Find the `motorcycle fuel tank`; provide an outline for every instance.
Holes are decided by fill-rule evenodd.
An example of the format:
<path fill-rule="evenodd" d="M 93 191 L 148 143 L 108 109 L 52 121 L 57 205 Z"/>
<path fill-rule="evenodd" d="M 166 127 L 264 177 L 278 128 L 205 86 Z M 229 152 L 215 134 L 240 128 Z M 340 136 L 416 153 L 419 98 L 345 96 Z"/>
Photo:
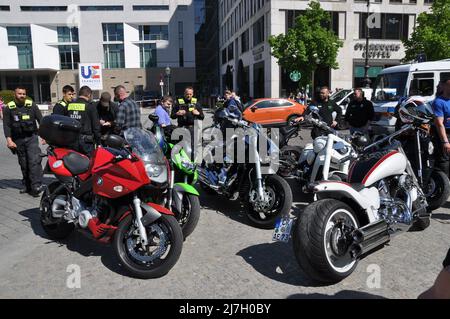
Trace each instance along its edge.
<path fill-rule="evenodd" d="M 407 166 L 407 159 L 403 154 L 395 150 L 396 151 L 381 152 L 375 153 L 368 157 L 366 157 L 356 160 L 350 167 L 348 179 L 350 183 L 361 183 L 367 187 L 384 178 L 390 176 L 402 174 L 405 170 Z"/>

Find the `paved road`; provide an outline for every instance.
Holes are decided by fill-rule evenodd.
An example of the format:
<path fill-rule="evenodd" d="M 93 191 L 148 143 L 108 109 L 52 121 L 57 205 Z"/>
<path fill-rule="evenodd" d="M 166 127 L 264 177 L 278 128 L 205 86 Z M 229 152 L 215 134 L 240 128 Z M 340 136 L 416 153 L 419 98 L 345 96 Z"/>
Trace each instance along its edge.
<path fill-rule="evenodd" d="M 216 298 L 330 298 L 334 297 L 351 298 L 414 298 L 433 283 L 450 243 L 450 202 L 436 212 L 429 228 L 423 232 L 404 234 L 393 239 L 390 245 L 364 259 L 354 273 L 347 279 L 337 285 L 316 287 L 304 275 L 295 261 L 291 245 L 271 242 L 272 231 L 256 229 L 248 225 L 238 203 L 201 194 L 202 214 L 197 229 L 185 242 L 180 260 L 167 276 L 154 280 L 141 280 L 128 277 L 119 265 L 110 247 L 98 244 L 75 232 L 64 242 L 53 242 L 46 237 L 39 223 L 38 212 L 38 200 L 19 193 L 20 173 L 16 158 L 6 148 L 4 138 L 0 138 L 0 298 Z M 304 204 L 297 188 L 292 183 L 295 202 L 294 211 L 301 211 Z M 81 288 L 74 287 L 71 275 L 79 266 L 81 277 Z"/>

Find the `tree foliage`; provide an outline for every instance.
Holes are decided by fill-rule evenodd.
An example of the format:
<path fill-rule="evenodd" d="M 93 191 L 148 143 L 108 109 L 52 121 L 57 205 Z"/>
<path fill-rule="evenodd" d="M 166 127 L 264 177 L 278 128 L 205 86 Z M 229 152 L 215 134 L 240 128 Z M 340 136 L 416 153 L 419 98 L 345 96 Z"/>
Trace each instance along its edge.
<path fill-rule="evenodd" d="M 425 54 L 429 61 L 439 60 L 443 59 L 450 58 L 450 0 L 434 0 L 430 12 L 424 12 L 419 15 L 417 19 L 417 25 L 410 39 L 404 40 L 403 42 L 406 49 L 406 55 L 403 61 L 407 62 L 415 60 L 419 54 Z"/>
<path fill-rule="evenodd" d="M 331 20 L 330 14 L 322 9 L 318 1 L 311 1 L 306 11 L 296 18 L 294 27 L 288 30 L 286 34 L 282 34 L 269 37 L 269 43 L 272 49 L 272 55 L 278 59 L 278 64 L 289 72 L 296 70 L 302 72 L 302 78 L 300 82 L 303 86 L 310 84 L 312 72 L 319 66 L 330 67 L 334 69 L 338 68 L 337 58 L 338 50 L 344 45 L 329 27 Z"/>

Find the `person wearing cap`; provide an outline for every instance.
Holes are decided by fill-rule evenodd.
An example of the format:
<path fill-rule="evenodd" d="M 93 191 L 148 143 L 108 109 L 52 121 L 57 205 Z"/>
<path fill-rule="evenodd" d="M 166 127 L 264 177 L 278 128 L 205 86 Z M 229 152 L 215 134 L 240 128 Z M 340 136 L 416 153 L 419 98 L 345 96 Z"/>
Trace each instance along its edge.
<path fill-rule="evenodd" d="M 450 141 L 450 78 L 445 78 L 440 81 L 436 96 L 437 96 L 432 105 L 435 116 L 435 123 L 437 132 L 436 147 L 436 154 L 437 164 L 439 168 L 449 175 Z"/>
<path fill-rule="evenodd" d="M 114 133 L 115 127 L 115 123 L 117 115 L 119 108 L 117 104 L 113 102 L 111 98 L 111 94 L 107 92 L 103 92 L 101 96 L 100 100 L 97 105 L 97 109 L 101 130 L 101 134 L 102 136 Z"/>

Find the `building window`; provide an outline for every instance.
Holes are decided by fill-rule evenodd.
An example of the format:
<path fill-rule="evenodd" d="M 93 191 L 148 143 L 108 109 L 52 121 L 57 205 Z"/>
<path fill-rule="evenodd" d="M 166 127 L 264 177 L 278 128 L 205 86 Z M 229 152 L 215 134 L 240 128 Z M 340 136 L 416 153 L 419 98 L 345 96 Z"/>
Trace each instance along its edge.
<path fill-rule="evenodd" d="M 20 6 L 21 11 L 41 11 L 45 12 L 52 11 L 67 11 L 68 6 Z"/>
<path fill-rule="evenodd" d="M 123 45 L 124 37 L 124 33 L 123 24 L 118 23 L 116 24 L 102 24 L 103 28 L 104 48 L 104 53 L 105 69 L 125 68 L 125 64 L 124 43 Z M 108 42 L 123 42 L 121 43 L 115 43 L 113 44 Z"/>
<path fill-rule="evenodd" d="M 369 34 L 370 38 L 375 39 L 383 39 L 400 40 L 408 38 L 409 24 L 409 16 L 400 14 L 390 14 L 382 13 L 380 17 L 380 28 L 374 27 L 369 29 Z M 360 13 L 360 39 L 364 39 L 366 36 L 366 29 L 367 13 Z"/>
<path fill-rule="evenodd" d="M 433 0 L 424 0 L 424 4 L 430 4 L 430 6 L 433 2 Z"/>
<path fill-rule="evenodd" d="M 123 11 L 123 6 L 115 6 L 112 5 L 108 6 L 80 6 L 80 11 Z"/>
<path fill-rule="evenodd" d="M 164 11 L 169 10 L 169 5 L 133 5 L 133 10 L 136 11 Z"/>
<path fill-rule="evenodd" d="M 156 44 L 152 43 L 150 44 L 140 44 L 140 52 L 141 64 L 141 68 L 147 68 L 156 67 L 157 65 Z"/>
<path fill-rule="evenodd" d="M 77 46 L 69 46 L 61 45 L 63 46 L 59 46 L 60 66 L 61 69 L 73 70 L 78 69 L 78 65 L 80 60 L 79 55 L 79 47 Z"/>
<path fill-rule="evenodd" d="M 139 30 L 140 38 L 141 41 L 158 40 L 168 40 L 168 26 L 166 25 L 142 25 L 144 26 L 139 26 Z"/>
<path fill-rule="evenodd" d="M 400 3 L 401 5 L 402 1 L 403 0 L 389 0 L 390 3 Z"/>
<path fill-rule="evenodd" d="M 121 23 L 117 23 L 115 24 L 103 24 L 103 38 L 105 42 L 116 42 L 118 41 L 123 42 L 124 40 L 124 33 L 123 24 Z"/>
<path fill-rule="evenodd" d="M 222 52 L 222 64 L 226 64 L 227 60 L 227 49 L 223 49 Z"/>
<path fill-rule="evenodd" d="M 328 12 L 330 15 L 330 22 L 327 24 L 323 24 L 322 26 L 331 30 L 335 33 L 335 35 L 339 36 L 339 16 L 340 12 L 335 11 L 332 11 Z M 290 29 L 294 27 L 296 18 L 306 11 L 300 10 L 290 10 L 286 12 L 286 32 Z"/>
<path fill-rule="evenodd" d="M 9 46 L 17 46 L 19 65 L 19 69 L 31 69 L 34 67 L 33 62 L 33 54 L 32 45 L 31 32 L 30 27 L 7 27 L 8 38 Z"/>
<path fill-rule="evenodd" d="M 61 69 L 72 69 L 70 70 L 78 69 L 78 65 L 80 61 L 78 39 L 78 28 L 61 27 L 57 27 L 58 39 L 58 43 L 69 43 L 58 46 L 61 66 L 60 64 Z"/>
<path fill-rule="evenodd" d="M 104 45 L 104 54 L 105 68 L 108 69 L 112 69 L 123 68 L 125 67 L 125 63 L 124 46 L 123 44 L 107 44 L 109 45 Z"/>
<path fill-rule="evenodd" d="M 10 6 L 1 5 L 0 7 L 0 11 L 10 11 Z"/>
<path fill-rule="evenodd" d="M 247 30 L 242 34 L 241 39 L 241 53 L 244 53 L 248 51 L 249 49 L 249 30 Z"/>
<path fill-rule="evenodd" d="M 263 15 L 253 26 L 253 46 L 255 46 L 261 43 L 265 40 L 264 31 L 265 30 L 264 25 L 264 17 Z"/>
<path fill-rule="evenodd" d="M 178 30 L 179 48 L 179 63 L 180 67 L 184 67 L 184 38 L 183 23 L 184 22 L 180 21 L 178 23 Z"/>
<path fill-rule="evenodd" d="M 232 60 L 234 57 L 234 46 L 232 42 L 228 47 L 227 49 L 228 51 L 228 61 Z"/>
<path fill-rule="evenodd" d="M 79 42 L 78 33 L 78 28 L 61 27 L 57 27 L 58 38 L 58 42 L 66 42 L 77 43 Z"/>

